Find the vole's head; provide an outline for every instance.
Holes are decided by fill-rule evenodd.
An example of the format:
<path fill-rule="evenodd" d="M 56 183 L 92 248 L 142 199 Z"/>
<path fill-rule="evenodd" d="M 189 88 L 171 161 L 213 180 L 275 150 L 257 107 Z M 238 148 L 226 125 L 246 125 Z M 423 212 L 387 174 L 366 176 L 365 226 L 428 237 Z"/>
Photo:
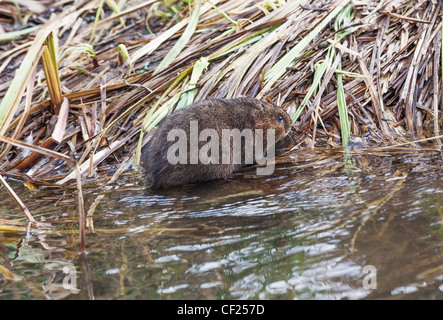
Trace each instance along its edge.
<path fill-rule="evenodd" d="M 291 128 L 292 124 L 291 118 L 285 110 L 281 107 L 274 104 L 268 102 L 255 100 L 259 105 L 253 114 L 255 122 L 255 129 L 262 129 L 266 132 L 267 129 L 275 129 L 275 137 L 276 141 L 278 141 L 285 137 L 289 132 Z"/>

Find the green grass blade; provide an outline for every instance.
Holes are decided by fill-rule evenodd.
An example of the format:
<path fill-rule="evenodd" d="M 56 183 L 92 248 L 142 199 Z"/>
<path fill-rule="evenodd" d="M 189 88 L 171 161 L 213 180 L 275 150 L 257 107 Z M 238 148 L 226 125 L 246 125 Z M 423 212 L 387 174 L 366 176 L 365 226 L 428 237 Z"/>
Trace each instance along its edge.
<path fill-rule="evenodd" d="M 265 75 L 265 86 L 259 94 L 257 98 L 260 98 L 286 73 L 287 69 L 309 44 L 321 31 L 351 0 L 344 0 L 336 6 L 333 11 L 330 12 L 325 19 L 324 19 L 304 38 L 295 46 L 280 59 Z"/>
<path fill-rule="evenodd" d="M 308 105 L 311 97 L 318 89 L 321 85 L 321 80 L 325 73 L 330 62 L 331 57 L 330 50 L 328 50 L 328 55 L 327 53 L 326 58 L 323 62 L 314 64 L 314 75 L 312 84 L 305 96 L 300 105 L 297 109 L 292 119 L 292 123 L 295 123 L 301 114 L 306 105 Z"/>
<path fill-rule="evenodd" d="M 0 34 L 0 42 L 10 41 L 20 37 L 20 36 L 28 34 L 33 32 L 37 30 L 41 27 L 39 24 L 38 26 L 30 27 L 25 29 L 9 32 L 2 34 Z"/>
<path fill-rule="evenodd" d="M 237 28 L 238 27 L 238 23 L 229 17 L 224 11 L 220 9 L 217 6 L 213 5 L 210 1 L 207 3 L 211 4 L 215 11 L 225 18 L 227 20 Z"/>
<path fill-rule="evenodd" d="M 195 31 L 197 26 L 200 14 L 200 10 L 202 5 L 200 0 L 196 5 L 192 13 L 187 26 L 181 37 L 179 39 L 168 53 L 157 67 L 153 74 L 155 75 L 163 70 L 171 64 L 174 59 L 178 56 L 188 43 Z"/>
<path fill-rule="evenodd" d="M 177 32 L 186 26 L 189 22 L 189 18 L 185 18 L 157 37 L 136 51 L 131 55 L 131 70 L 137 61 L 143 57 L 150 54 L 158 48 L 163 43 Z M 206 3 L 202 7 L 200 15 L 202 15 L 212 8 L 210 5 Z M 210 2 L 215 5 L 220 1 L 218 0 L 214 0 Z"/>
<path fill-rule="evenodd" d="M 193 103 L 195 98 L 197 94 L 197 83 L 201 76 L 204 71 L 209 65 L 208 58 L 202 56 L 195 64 L 192 72 L 190 81 L 188 85 L 186 86 L 185 93 L 181 95 L 180 101 L 177 106 L 175 110 L 178 110 Z"/>
<path fill-rule="evenodd" d="M 106 0 L 107 5 L 112 9 L 115 14 L 119 14 L 121 11 L 119 4 L 118 4 L 113 0 Z M 123 25 L 124 25 L 124 20 L 123 18 L 119 18 L 119 22 Z"/>
<path fill-rule="evenodd" d="M 129 53 L 125 45 L 123 44 L 119 44 L 117 47 L 119 54 L 122 63 L 126 61 L 129 57 Z"/>
<path fill-rule="evenodd" d="M 350 140 L 350 129 L 347 109 L 343 83 L 342 76 L 341 72 L 336 72 L 337 80 L 337 104 L 341 129 L 342 143 L 343 147 L 345 147 L 349 144 Z M 341 70 L 341 63 L 340 61 L 336 70 Z"/>
<path fill-rule="evenodd" d="M 98 21 L 101 14 L 103 8 L 104 0 L 101 0 L 99 6 L 98 6 L 96 14 L 92 31 L 91 36 L 89 40 L 89 44 L 91 44 L 93 40 L 95 33 L 95 32 L 97 28 Z"/>
<path fill-rule="evenodd" d="M 343 73 L 341 69 L 341 60 L 337 67 L 336 73 L 337 81 L 337 106 L 338 110 L 341 129 L 342 144 L 345 149 L 349 144 L 351 135 L 350 131 L 349 118 L 347 110 L 346 100 L 344 91 L 343 78 Z M 349 5 L 338 14 L 334 26 L 336 31 L 340 30 L 343 26 L 348 25 L 352 23 L 354 17 L 353 12 L 353 2 Z M 336 40 L 342 38 L 352 31 L 344 30 L 339 32 L 336 36 Z"/>
<path fill-rule="evenodd" d="M 62 95 L 60 79 L 58 69 L 57 56 L 52 32 L 50 33 L 47 38 L 45 42 L 47 46 L 44 52 L 41 60 L 46 80 L 50 97 L 56 115 L 58 115 L 60 107 L 63 101 L 63 95 Z"/>
<path fill-rule="evenodd" d="M 0 104 L 0 135 L 4 135 L 19 105 L 25 89 L 34 69 L 43 53 L 46 48 L 47 47 L 43 45 L 48 36 L 53 30 L 49 28 L 46 28 L 39 31 L 15 75 L 9 87 Z"/>
<path fill-rule="evenodd" d="M 181 93 L 181 92 L 176 93 L 172 98 L 167 101 L 159 108 L 153 113 L 149 123 L 146 128 L 147 133 L 148 132 L 152 130 L 169 112 L 179 100 Z"/>

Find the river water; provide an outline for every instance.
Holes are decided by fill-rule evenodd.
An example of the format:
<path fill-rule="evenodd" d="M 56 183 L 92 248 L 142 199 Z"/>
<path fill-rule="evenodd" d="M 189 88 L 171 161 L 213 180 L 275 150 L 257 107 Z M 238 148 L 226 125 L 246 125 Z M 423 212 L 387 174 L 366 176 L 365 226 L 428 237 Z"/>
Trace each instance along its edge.
<path fill-rule="evenodd" d="M 279 158 L 274 175 L 263 177 L 256 176 L 254 167 L 244 171 L 228 181 L 218 181 L 154 192 L 144 189 L 142 175 L 129 172 L 121 176 L 117 183 L 100 187 L 100 180 L 84 184 L 85 210 L 89 212 L 85 255 L 79 255 L 78 216 L 76 192 L 73 188 L 28 191 L 18 182 L 10 183 L 38 221 L 45 221 L 46 228 L 7 230 L 4 226 L 0 239 L 0 299 L 306 299 L 443 299 L 443 175 L 441 154 L 428 151 L 366 152 L 345 157 L 340 151 L 316 149 L 312 151 L 296 151 Z M 25 221 L 23 213 L 4 191 L 0 215 L 0 222 Z"/>

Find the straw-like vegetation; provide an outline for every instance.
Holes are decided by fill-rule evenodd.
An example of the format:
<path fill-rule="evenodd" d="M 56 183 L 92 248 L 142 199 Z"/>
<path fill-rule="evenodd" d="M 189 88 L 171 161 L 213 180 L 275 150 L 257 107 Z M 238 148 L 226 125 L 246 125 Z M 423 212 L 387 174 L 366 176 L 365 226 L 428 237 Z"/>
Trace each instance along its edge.
<path fill-rule="evenodd" d="M 326 0 L 321 2 L 305 0 L 274 0 L 252 1 L 223 0 L 165 1 L 146 0 L 6 1 L 0 4 L 0 162 L 1 175 L 21 179 L 37 186 L 58 186 L 76 180 L 76 166 L 83 177 L 114 169 L 111 182 L 132 165 L 139 163 L 140 151 L 147 135 L 168 113 L 210 96 L 227 98 L 246 95 L 270 100 L 287 108 L 293 117 L 293 139 L 300 148 L 319 145 L 346 146 L 358 140 L 363 147 L 373 144 L 389 146 L 408 143 L 418 146 L 417 139 L 436 149 L 440 149 L 442 30 L 440 1 L 374 1 Z M 38 146 L 30 152 L 26 145 Z"/>

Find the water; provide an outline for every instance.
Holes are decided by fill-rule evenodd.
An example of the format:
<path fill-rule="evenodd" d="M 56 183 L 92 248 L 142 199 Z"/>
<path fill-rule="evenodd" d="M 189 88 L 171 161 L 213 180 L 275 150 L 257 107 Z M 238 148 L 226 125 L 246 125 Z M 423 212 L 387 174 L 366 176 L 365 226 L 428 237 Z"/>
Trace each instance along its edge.
<path fill-rule="evenodd" d="M 91 214 L 86 239 L 87 255 L 78 255 L 78 221 L 75 189 L 49 189 L 31 193 L 17 183 L 10 183 L 37 219 L 50 225 L 45 229 L 17 232 L 3 232 L 0 245 L 0 299 L 406 299 L 443 299 L 443 195 L 441 155 L 430 152 L 389 154 L 385 153 L 355 155 L 347 159 L 333 151 L 293 152 L 280 159 L 272 177 L 256 177 L 253 168 L 240 173 L 233 179 L 177 188 L 154 193 L 142 187 L 142 176 L 122 175 L 118 182 L 105 188 L 97 188 L 95 183 L 84 184 L 85 207 Z M 23 214 L 11 200 L 5 197 L 0 208 L 0 219 L 24 221 Z M 7 268 L 14 273 L 6 278 Z"/>

